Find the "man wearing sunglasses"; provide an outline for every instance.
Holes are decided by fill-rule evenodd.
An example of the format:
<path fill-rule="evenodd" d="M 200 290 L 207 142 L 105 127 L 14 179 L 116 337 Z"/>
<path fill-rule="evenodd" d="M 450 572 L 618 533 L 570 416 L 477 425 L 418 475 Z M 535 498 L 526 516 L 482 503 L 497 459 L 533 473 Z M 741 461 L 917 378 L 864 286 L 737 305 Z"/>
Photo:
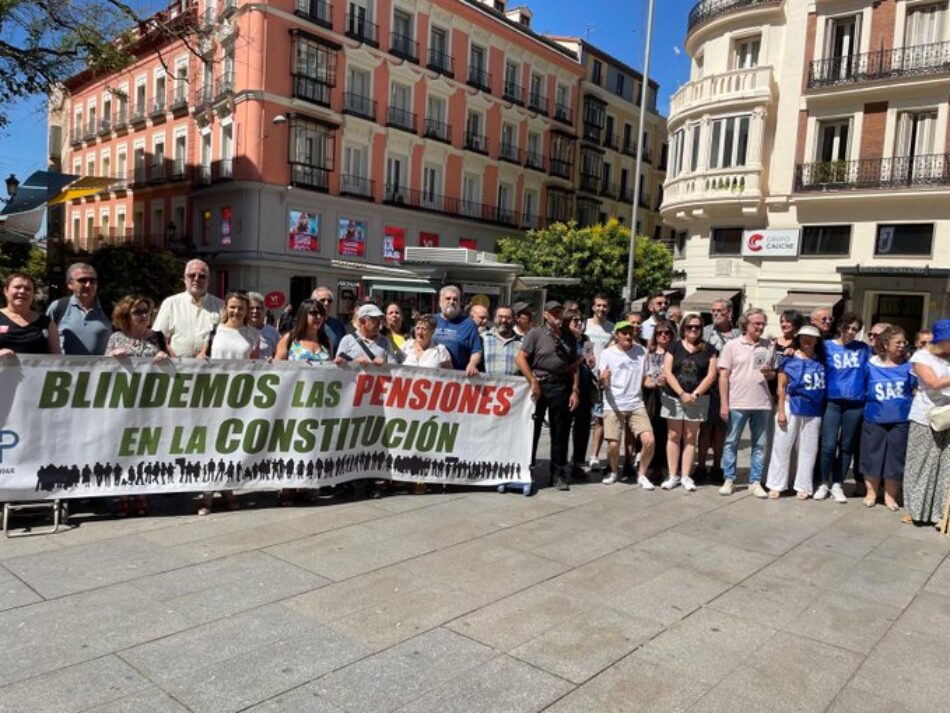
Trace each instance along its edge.
<path fill-rule="evenodd" d="M 104 355 L 112 331 L 111 316 L 101 304 L 97 296 L 97 274 L 93 267 L 84 263 L 74 263 L 67 269 L 67 286 L 73 294 L 69 297 L 60 298 L 50 305 L 47 314 L 51 320 L 57 325 L 62 353 L 70 355 Z"/>
<path fill-rule="evenodd" d="M 198 259 L 192 259 L 186 265 L 183 279 L 185 287 L 184 291 L 165 299 L 162 303 L 152 329 L 163 333 L 167 343 L 170 347 L 173 356 L 192 358 L 197 356 L 213 327 L 218 323 L 224 303 L 220 298 L 208 293 L 209 269 L 206 263 Z"/>

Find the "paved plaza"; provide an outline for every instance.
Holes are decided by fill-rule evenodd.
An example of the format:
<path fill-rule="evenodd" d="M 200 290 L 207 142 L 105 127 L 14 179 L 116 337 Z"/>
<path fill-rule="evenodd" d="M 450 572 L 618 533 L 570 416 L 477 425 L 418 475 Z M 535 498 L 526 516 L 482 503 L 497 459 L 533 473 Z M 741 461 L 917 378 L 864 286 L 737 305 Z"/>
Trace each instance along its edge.
<path fill-rule="evenodd" d="M 547 488 L 534 497 L 472 490 L 279 508 L 272 494 L 242 496 L 249 509 L 196 518 L 180 496 L 158 497 L 153 517 L 118 520 L 105 516 L 81 516 L 67 533 L 0 541 L 0 711 L 165 713 L 245 711 L 264 712 L 503 711 L 946 711 L 950 663 L 950 538 L 903 524 L 882 506 L 867 511 L 860 503 L 759 501 L 742 492 L 727 499 L 708 486 L 693 494 L 590 483 L 561 493 Z"/>

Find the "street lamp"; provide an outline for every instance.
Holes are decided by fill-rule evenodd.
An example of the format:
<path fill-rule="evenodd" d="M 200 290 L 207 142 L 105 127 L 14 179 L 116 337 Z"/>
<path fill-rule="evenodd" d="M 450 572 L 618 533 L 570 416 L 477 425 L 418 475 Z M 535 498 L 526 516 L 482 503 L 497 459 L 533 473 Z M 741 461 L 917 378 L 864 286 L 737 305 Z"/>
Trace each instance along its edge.
<path fill-rule="evenodd" d="M 4 199 L 0 198 L 4 203 L 8 203 L 16 196 L 20 182 L 12 172 L 6 180 L 6 190 L 9 197 L 8 199 Z"/>

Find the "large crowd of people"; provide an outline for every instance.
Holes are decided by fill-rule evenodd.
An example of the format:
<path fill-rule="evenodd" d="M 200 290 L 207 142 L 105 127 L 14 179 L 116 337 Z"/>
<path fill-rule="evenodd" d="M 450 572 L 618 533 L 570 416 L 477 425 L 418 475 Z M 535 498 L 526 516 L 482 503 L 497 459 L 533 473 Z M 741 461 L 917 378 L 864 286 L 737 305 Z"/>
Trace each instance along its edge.
<path fill-rule="evenodd" d="M 547 301 L 537 317 L 531 303 L 498 304 L 491 315 L 485 304 L 462 305 L 462 291 L 451 285 L 440 290 L 438 313 L 404 315 L 400 304 L 361 303 L 342 319 L 332 316 L 333 292 L 323 285 L 278 320 L 267 313 L 262 295 L 241 290 L 218 297 L 208 292 L 209 267 L 197 258 L 186 263 L 182 291 L 156 304 L 145 295 L 127 295 L 109 310 L 97 298 L 98 275 L 89 264 L 73 263 L 66 274 L 71 295 L 52 302 L 45 313 L 35 311 L 36 286 L 29 274 L 13 273 L 3 283 L 5 303 L 0 312 L 0 358 L 29 353 L 235 360 L 256 359 L 318 363 L 394 364 L 456 370 L 473 379 L 482 374 L 524 377 L 535 405 L 532 465 L 537 481 L 537 447 L 545 424 L 550 434 L 550 483 L 560 490 L 596 474 L 606 486 L 626 479 L 646 489 L 695 491 L 700 485 L 717 484 L 723 497 L 735 493 L 740 442 L 748 429 L 751 449 L 747 488 L 755 497 L 774 500 L 788 493 L 801 500 L 848 502 L 845 482 L 853 472 L 853 496 L 870 508 L 880 503 L 914 525 L 940 523 L 950 487 L 950 416 L 937 416 L 950 402 L 950 319 L 942 319 L 910 340 L 900 326 L 880 323 L 867 329 L 858 315 L 819 308 L 806 315 L 789 310 L 780 314 L 778 337 L 765 338 L 768 318 L 762 309 L 749 309 L 733 323 L 733 304 L 718 300 L 709 305 L 710 324 L 699 313 L 684 313 L 660 293 L 647 300 L 647 313 L 630 312 L 613 324 L 609 297 L 594 295 L 586 318 L 577 302 Z M 119 515 L 147 512 L 146 498 L 118 499 Z M 209 513 L 214 492 L 203 494 L 199 513 Z M 222 500 L 231 508 L 239 507 L 233 492 L 224 492 Z M 606 440 L 606 464 L 599 460 Z"/>

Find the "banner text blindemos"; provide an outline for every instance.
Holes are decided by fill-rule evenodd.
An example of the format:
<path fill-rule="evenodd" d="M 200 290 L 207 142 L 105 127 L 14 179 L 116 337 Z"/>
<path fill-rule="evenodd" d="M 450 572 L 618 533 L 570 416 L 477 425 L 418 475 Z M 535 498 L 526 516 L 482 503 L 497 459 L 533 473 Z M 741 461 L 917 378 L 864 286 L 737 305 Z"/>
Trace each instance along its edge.
<path fill-rule="evenodd" d="M 182 361 L 159 364 L 137 359 L 25 356 L 0 363 L 0 499 L 7 501 L 209 490 L 320 487 L 359 478 L 371 478 L 480 485 L 530 481 L 532 406 L 525 381 L 516 378 L 466 377 L 462 372 L 398 367 L 366 367 L 283 363 Z"/>

